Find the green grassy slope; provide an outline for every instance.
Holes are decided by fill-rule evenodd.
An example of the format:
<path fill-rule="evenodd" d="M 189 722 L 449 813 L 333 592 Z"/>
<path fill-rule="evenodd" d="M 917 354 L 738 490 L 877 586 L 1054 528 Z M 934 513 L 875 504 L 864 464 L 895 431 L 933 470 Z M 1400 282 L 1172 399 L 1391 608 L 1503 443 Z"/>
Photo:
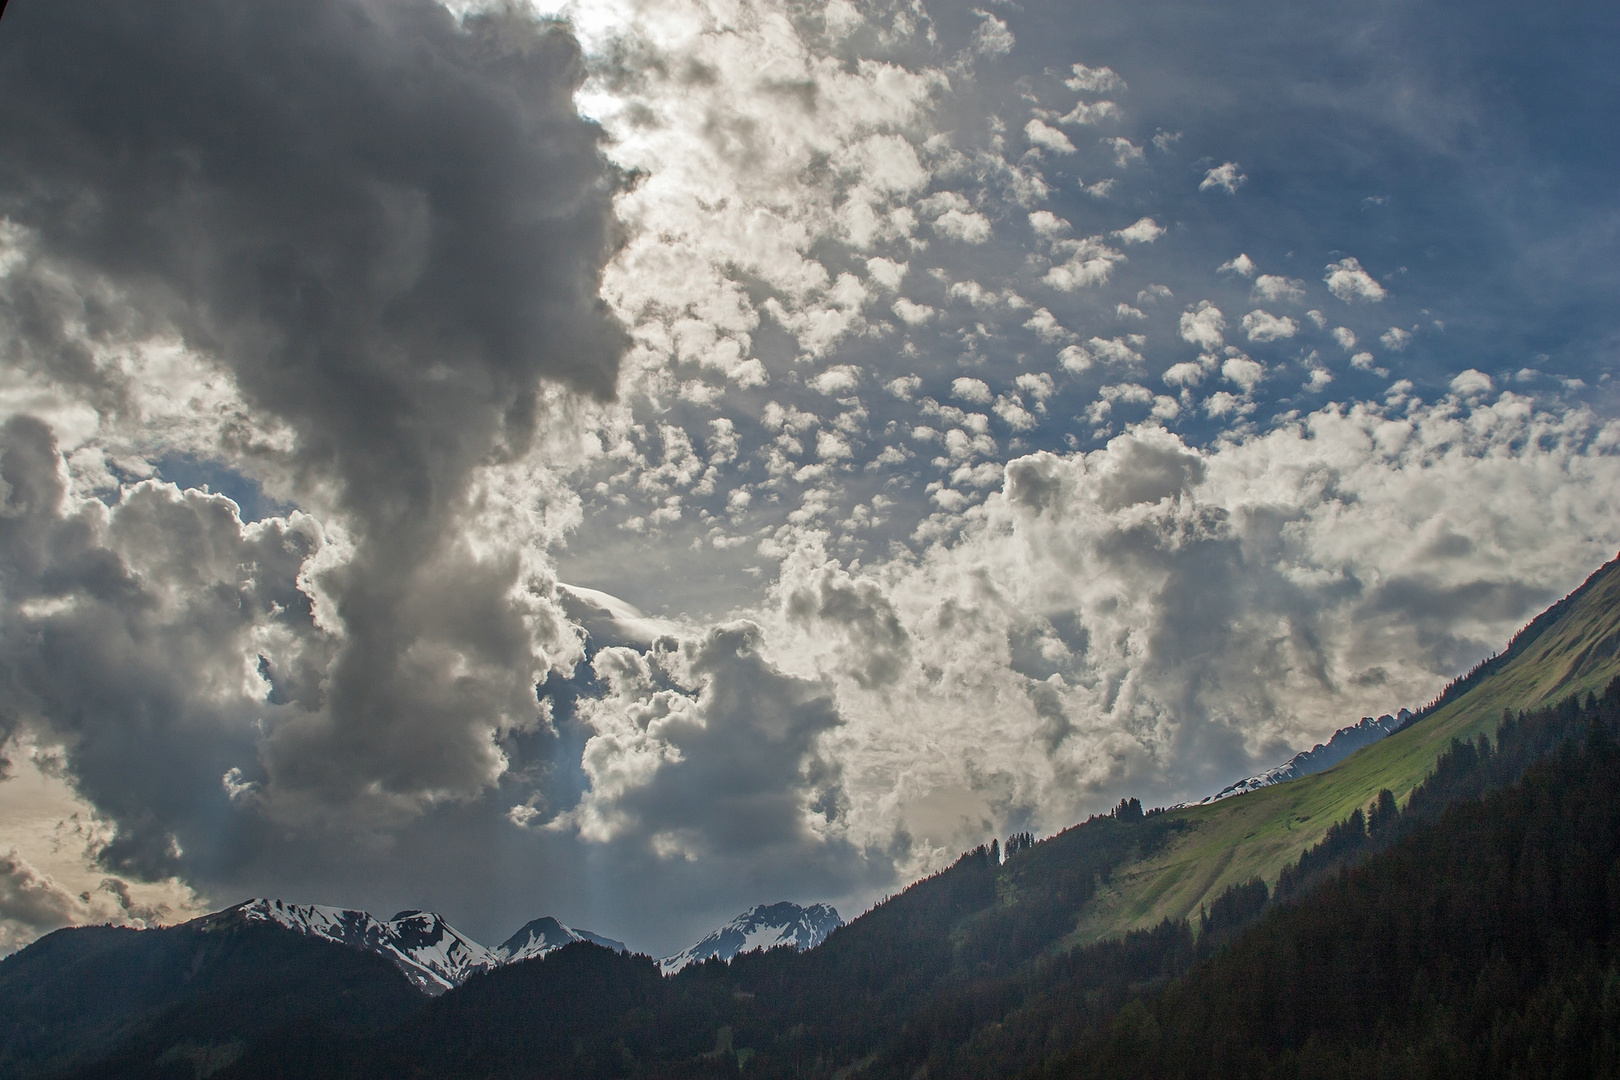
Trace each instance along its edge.
<path fill-rule="evenodd" d="M 1524 628 L 1505 652 L 1462 681 L 1414 725 L 1356 753 L 1328 771 L 1213 804 L 1174 811 L 1167 817 L 1185 824 L 1162 849 L 1119 867 L 1086 907 L 1069 944 L 1088 943 L 1171 918 L 1187 918 L 1227 887 L 1258 876 L 1273 884 L 1282 868 L 1321 839 L 1329 827 L 1388 787 L 1401 801 L 1427 775 L 1450 740 L 1494 732 L 1503 712 L 1551 704 L 1570 695 L 1597 692 L 1620 673 L 1620 559 L 1599 569 L 1575 592 Z"/>

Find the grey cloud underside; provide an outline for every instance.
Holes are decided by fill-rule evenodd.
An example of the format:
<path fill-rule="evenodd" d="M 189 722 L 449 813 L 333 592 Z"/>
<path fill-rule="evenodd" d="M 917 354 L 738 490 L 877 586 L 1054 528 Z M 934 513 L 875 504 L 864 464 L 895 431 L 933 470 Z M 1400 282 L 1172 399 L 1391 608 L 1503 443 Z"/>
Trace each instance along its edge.
<path fill-rule="evenodd" d="M 226 424 L 215 452 L 249 473 L 262 467 L 342 527 L 353 551 L 304 584 L 333 606 L 321 628 L 288 573 L 240 609 L 256 634 L 298 621 L 260 661 L 282 720 L 255 752 L 240 724 L 185 719 L 211 707 L 184 676 L 187 656 L 218 666 L 200 622 L 189 653 L 141 631 L 142 580 L 112 546 L 86 541 L 83 566 L 65 567 L 66 548 L 8 572 L 34 577 L 34 595 L 106 606 L 102 627 L 125 627 L 132 648 L 119 655 L 89 630 L 44 663 L 11 652 L 2 661 L 13 679 L 28 669 L 38 717 L 76 737 L 73 769 L 93 802 L 117 819 L 123 853 L 149 873 L 177 865 L 168 792 L 196 791 L 203 773 L 241 765 L 243 781 L 294 794 L 295 814 L 366 799 L 397 805 L 475 793 L 503 768 L 491 738 L 540 720 L 533 684 L 578 649 L 574 634 L 516 555 L 479 554 L 461 530 L 474 470 L 527 455 L 541 434 L 540 397 L 548 383 L 610 397 L 625 336 L 597 296 L 602 266 L 617 241 L 610 201 L 622 182 L 600 153 L 600 130 L 579 118 L 571 99 L 583 75 L 577 44 L 565 31 L 505 8 L 458 21 L 434 2 L 21 2 L 8 8 L 0 44 L 0 214 L 28 232 L 28 262 L 6 280 L 0 314 L 12 327 L 5 362 L 93 403 L 101 416 L 138 424 L 129 389 L 97 353 L 155 337 L 176 337 L 227 372 L 254 414 L 291 432 L 290 448 L 277 456 Z M 183 570 L 189 543 L 249 544 L 240 525 L 177 520 L 153 520 L 148 542 Z M 42 433 L 22 426 L 7 432 L 13 468 L 45 476 Z M 77 510 L 31 502 L 27 527 L 87 536 Z M 319 546 L 306 537 L 255 567 L 260 575 Z M 162 750 L 182 737 L 206 747 L 178 756 Z M 456 671 L 507 672 L 496 679 L 455 678 Z M 115 528 L 137 514 L 122 504 L 111 515 Z M 148 664 L 119 663 L 149 649 Z M 101 754 L 126 766 L 97 768 Z"/>
<path fill-rule="evenodd" d="M 665 639 L 643 654 L 619 645 L 599 652 L 592 666 L 610 691 L 586 710 L 595 735 L 584 751 L 584 767 L 595 783 L 593 794 L 565 820 L 598 839 L 628 838 L 694 853 L 745 851 L 768 861 L 804 858 L 810 837 L 804 817 L 807 804 L 830 822 L 841 810 L 838 764 L 820 754 L 819 739 L 841 723 L 832 687 L 784 673 L 760 654 L 763 630 L 750 622 L 718 626 L 697 640 Z M 626 756 L 654 767 L 644 782 L 612 791 Z M 846 844 L 834 842 L 832 858 L 843 856 Z"/>
<path fill-rule="evenodd" d="M 0 478 L 4 500 L 0 523 L 0 580 L 5 614 L 0 620 L 0 677 L 5 725 L 44 723 L 48 734 L 71 742 L 74 774 L 81 789 L 121 828 L 103 859 L 113 866 L 158 877 L 174 868 L 173 830 L 193 824 L 220 800 L 219 775 L 251 748 L 250 717 L 228 693 L 212 700 L 206 689 L 240 676 L 246 634 L 263 625 L 304 637 L 311 619 L 308 599 L 295 586 L 302 559 L 320 545 L 320 528 L 303 516 L 244 529 L 227 499 L 148 484 L 128 492 L 115 510 L 68 501 L 63 465 L 48 427 L 33 418 L 16 417 L 0 429 Z M 254 568 L 249 580 L 238 577 L 242 566 Z"/>

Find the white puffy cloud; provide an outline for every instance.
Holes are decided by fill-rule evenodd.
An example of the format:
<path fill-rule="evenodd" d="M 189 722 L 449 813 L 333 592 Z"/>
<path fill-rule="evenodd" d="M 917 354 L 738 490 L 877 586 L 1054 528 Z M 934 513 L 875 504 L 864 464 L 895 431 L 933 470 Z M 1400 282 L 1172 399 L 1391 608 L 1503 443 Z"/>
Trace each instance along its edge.
<path fill-rule="evenodd" d="M 1162 375 L 1162 379 L 1167 385 L 1176 386 L 1194 386 L 1200 384 L 1206 373 L 1205 367 L 1198 363 L 1182 361 L 1170 366 Z"/>
<path fill-rule="evenodd" d="M 1261 275 L 1255 282 L 1251 295 L 1253 299 L 1264 302 L 1300 302 L 1305 298 L 1304 281 L 1273 275 Z"/>
<path fill-rule="evenodd" d="M 910 402 L 921 387 L 923 381 L 917 376 L 912 374 L 898 377 L 885 384 L 885 388 L 892 396 Z"/>
<path fill-rule="evenodd" d="M 1058 353 L 1058 361 L 1065 370 L 1075 373 L 1082 372 L 1089 369 L 1095 361 L 1090 351 L 1083 346 L 1077 344 L 1067 346 Z"/>
<path fill-rule="evenodd" d="M 1038 309 L 1023 325 L 1037 334 L 1043 342 L 1053 344 L 1074 340 L 1074 334 L 1060 324 L 1056 318 L 1048 309 L 1043 307 Z"/>
<path fill-rule="evenodd" d="M 931 175 L 921 162 L 914 147 L 903 137 L 893 134 L 875 134 L 843 146 L 833 156 L 832 163 L 840 172 L 858 179 L 864 190 L 889 195 L 915 192 L 925 187 Z"/>
<path fill-rule="evenodd" d="M 1335 296 L 1347 303 L 1359 301 L 1378 302 L 1384 299 L 1386 291 L 1376 280 L 1361 267 L 1358 260 L 1351 256 L 1327 266 L 1324 281 Z"/>
<path fill-rule="evenodd" d="M 917 303 L 904 296 L 895 301 L 891 308 L 895 315 L 908 325 L 916 326 L 926 323 L 936 315 L 936 309 L 929 305 Z"/>
<path fill-rule="evenodd" d="M 833 276 L 811 253 L 816 244 L 837 240 L 881 263 L 866 263 L 871 283 L 892 291 L 903 260 L 874 249 L 911 236 L 918 224 L 914 198 L 931 177 L 914 144 L 898 132 L 914 130 L 945 76 L 882 62 L 847 67 L 782 19 L 739 9 L 724 15 L 693 3 L 667 4 L 658 19 L 639 19 L 607 6 L 572 11 L 573 25 L 591 48 L 627 56 L 668 57 L 627 81 L 602 67 L 579 99 L 611 135 L 613 160 L 641 179 L 617 204 L 627 237 L 605 273 L 602 295 L 636 337 L 640 350 L 620 389 L 629 395 L 655 388 L 659 368 L 673 358 L 673 325 L 687 318 L 711 329 L 713 362 L 725 368 L 748 357 L 762 310 L 768 310 L 813 355 L 823 355 L 846 335 L 864 330 L 850 282 L 835 296 Z M 828 163 L 820 183 L 806 183 L 812 162 Z"/>
<path fill-rule="evenodd" d="M 849 440 L 845 435 L 837 432 L 823 430 L 817 433 L 816 449 L 817 457 L 824 461 L 834 461 L 853 458 L 854 452 Z"/>
<path fill-rule="evenodd" d="M 1210 300 L 1204 300 L 1181 314 L 1179 323 L 1180 333 L 1183 339 L 1204 349 L 1211 350 L 1220 348 L 1224 342 L 1224 332 L 1226 325 L 1222 312 Z"/>
<path fill-rule="evenodd" d="M 990 13 L 981 9 L 974 9 L 974 14 L 982 20 L 973 35 L 973 47 L 975 52 L 988 56 L 998 56 L 1008 54 L 1016 44 L 1015 38 L 1007 24 Z"/>
<path fill-rule="evenodd" d="M 1203 406 L 1207 415 L 1212 418 L 1240 417 L 1253 413 L 1257 406 L 1245 396 L 1240 397 L 1223 390 L 1214 393 L 1204 400 Z"/>
<path fill-rule="evenodd" d="M 1455 376 L 1450 382 L 1450 388 L 1453 393 L 1465 398 L 1474 398 L 1492 392 L 1493 382 L 1489 376 L 1475 369 L 1468 369 Z"/>
<path fill-rule="evenodd" d="M 806 380 L 806 385 L 824 396 L 837 397 L 848 396 L 859 387 L 861 372 L 858 367 L 846 363 L 833 366 Z"/>
<path fill-rule="evenodd" d="M 1110 384 L 1100 387 L 1098 392 L 1101 399 L 1112 404 L 1121 401 L 1138 404 L 1147 404 L 1154 401 L 1154 395 L 1147 388 L 1135 383 Z"/>
<path fill-rule="evenodd" d="M 1293 337 L 1298 333 L 1298 324 L 1290 317 L 1279 317 L 1257 308 L 1245 315 L 1242 320 L 1242 327 L 1250 341 L 1259 342 L 1266 342 Z"/>
<path fill-rule="evenodd" d="M 1336 343 L 1347 352 L 1353 351 L 1357 343 L 1357 338 L 1353 331 L 1346 327 L 1340 326 L 1333 329 L 1332 335 Z"/>
<path fill-rule="evenodd" d="M 1028 214 L 1028 220 L 1032 229 L 1037 235 L 1050 239 L 1067 232 L 1071 227 L 1068 221 L 1047 210 L 1038 210 Z"/>
<path fill-rule="evenodd" d="M 1063 132 L 1044 123 L 1038 119 L 1032 119 L 1025 126 L 1024 133 L 1031 145 L 1062 154 L 1071 154 L 1076 152 L 1075 146 Z"/>
<path fill-rule="evenodd" d="M 952 381 L 951 393 L 954 398 L 976 404 L 988 404 L 993 398 L 989 387 L 984 381 L 970 377 L 958 377 Z"/>
<path fill-rule="evenodd" d="M 1391 327 L 1380 336 L 1380 343 L 1387 349 L 1393 352 L 1403 351 L 1410 343 L 1413 336 L 1411 332 L 1398 327 Z"/>
<path fill-rule="evenodd" d="M 1253 278 L 1257 271 L 1256 266 L 1246 253 L 1240 253 L 1238 256 L 1222 264 L 1217 268 L 1219 273 L 1236 273 L 1244 277 Z"/>
<path fill-rule="evenodd" d="M 1086 370 L 1096 363 L 1130 366 L 1140 366 L 1143 362 L 1143 355 L 1138 351 L 1146 341 L 1139 335 L 1128 335 L 1108 339 L 1093 337 L 1083 345 L 1071 345 L 1059 353 L 1060 362 L 1067 370 L 1078 372 Z"/>
<path fill-rule="evenodd" d="M 1123 169 L 1134 163 L 1142 160 L 1144 156 L 1143 149 L 1126 138 L 1115 136 L 1101 141 L 1113 151 L 1116 166 Z"/>
<path fill-rule="evenodd" d="M 1037 418 L 1025 408 L 1023 401 L 1016 395 L 1003 395 L 998 396 L 991 410 L 1015 431 L 1028 431 L 1034 429 L 1038 423 Z M 999 471 L 996 482 L 999 482 Z"/>
<path fill-rule="evenodd" d="M 1072 75 L 1064 80 L 1065 85 L 1072 90 L 1084 93 L 1104 93 L 1126 89 L 1126 82 L 1109 67 L 1091 68 L 1079 63 L 1072 65 Z"/>
<path fill-rule="evenodd" d="M 1143 217 L 1127 228 L 1115 231 L 1111 235 L 1127 244 L 1141 244 L 1152 243 L 1167 231 L 1158 225 L 1151 217 Z"/>
<path fill-rule="evenodd" d="M 881 257 L 874 257 L 867 260 L 866 264 L 869 277 L 881 287 L 892 292 L 898 289 L 909 268 L 909 264 Z"/>
<path fill-rule="evenodd" d="M 982 244 L 991 238 L 991 226 L 989 220 L 984 214 L 972 209 L 972 204 L 958 192 L 944 191 L 929 197 L 918 204 L 923 211 L 935 215 L 931 226 L 940 236 L 970 244 Z"/>
<path fill-rule="evenodd" d="M 1099 237 L 1090 237 L 1080 240 L 1057 241 L 1053 246 L 1055 255 L 1066 258 L 1065 262 L 1052 266 L 1041 280 L 1050 287 L 1066 292 L 1102 284 L 1109 280 L 1116 265 L 1127 260 L 1123 253 L 1109 246 Z"/>
<path fill-rule="evenodd" d="M 1235 162 L 1228 162 L 1209 170 L 1199 185 L 1199 190 L 1221 190 L 1234 195 L 1236 191 L 1246 180 L 1246 176 Z"/>
<path fill-rule="evenodd" d="M 1265 367 L 1247 356 L 1239 355 L 1225 359 L 1221 365 L 1221 372 L 1224 379 L 1237 385 L 1248 395 L 1254 388 L 1265 376 Z"/>
<path fill-rule="evenodd" d="M 1055 392 L 1055 384 L 1050 374 L 1042 373 L 1024 373 L 1017 376 L 1015 384 L 1020 390 L 1029 395 L 1039 402 L 1043 402 L 1052 396 Z"/>

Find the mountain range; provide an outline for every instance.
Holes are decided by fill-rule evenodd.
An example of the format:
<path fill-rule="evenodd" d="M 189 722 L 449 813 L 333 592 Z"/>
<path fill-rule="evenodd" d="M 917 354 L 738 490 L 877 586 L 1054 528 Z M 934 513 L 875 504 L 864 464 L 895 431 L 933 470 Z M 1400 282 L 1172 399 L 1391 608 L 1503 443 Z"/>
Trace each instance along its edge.
<path fill-rule="evenodd" d="M 498 946 L 486 947 L 453 927 L 439 913 L 405 910 L 384 921 L 365 911 L 321 905 L 288 903 L 278 899 L 254 898 L 193 921 L 204 932 L 235 923 L 269 923 L 303 935 L 378 954 L 393 963 L 419 991 L 435 996 L 465 982 L 470 976 L 521 961 L 537 959 L 573 942 L 590 942 L 620 953 L 630 951 L 624 943 L 586 930 L 567 927 L 551 916 L 531 920 Z M 787 945 L 800 950 L 818 946 L 832 930 L 844 924 L 835 909 L 823 903 L 805 907 L 786 901 L 749 909 L 684 951 L 658 962 L 666 974 L 714 957 L 726 962 L 743 952 Z"/>

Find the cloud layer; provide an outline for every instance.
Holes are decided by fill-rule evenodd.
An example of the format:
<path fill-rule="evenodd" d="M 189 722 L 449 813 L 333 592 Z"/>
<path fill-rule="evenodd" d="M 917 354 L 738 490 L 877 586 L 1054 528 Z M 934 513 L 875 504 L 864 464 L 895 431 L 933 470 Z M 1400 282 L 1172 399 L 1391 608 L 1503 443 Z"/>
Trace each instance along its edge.
<path fill-rule="evenodd" d="M 852 909 L 998 832 L 1056 829 L 1127 794 L 1162 803 L 1205 794 L 1366 714 L 1419 703 L 1615 551 L 1620 430 L 1598 339 L 1615 320 L 1588 297 L 1611 261 L 1560 242 L 1568 263 L 1536 263 L 1527 216 L 1550 238 L 1604 217 L 1597 183 L 1537 211 L 1509 109 L 1483 108 L 1495 77 L 1432 84 L 1415 27 L 1433 5 L 1280 24 L 1265 5 L 1235 4 L 1213 50 L 1207 25 L 1146 24 L 1140 7 L 923 3 L 592 2 L 537 16 L 522 7 L 330 0 L 70 5 L 14 0 L 1 40 L 0 282 L 0 746 L 54 770 L 52 806 L 75 855 L 53 863 L 43 825 L 0 854 L 0 931 L 11 944 L 68 920 L 159 921 L 252 892 L 385 908 L 432 905 L 487 939 L 545 913 L 666 953 L 744 906 L 789 897 Z M 1458 64 L 1490 74 L 1493 44 L 1463 35 Z M 1578 172 L 1587 152 L 1573 143 L 1548 154 Z"/>

